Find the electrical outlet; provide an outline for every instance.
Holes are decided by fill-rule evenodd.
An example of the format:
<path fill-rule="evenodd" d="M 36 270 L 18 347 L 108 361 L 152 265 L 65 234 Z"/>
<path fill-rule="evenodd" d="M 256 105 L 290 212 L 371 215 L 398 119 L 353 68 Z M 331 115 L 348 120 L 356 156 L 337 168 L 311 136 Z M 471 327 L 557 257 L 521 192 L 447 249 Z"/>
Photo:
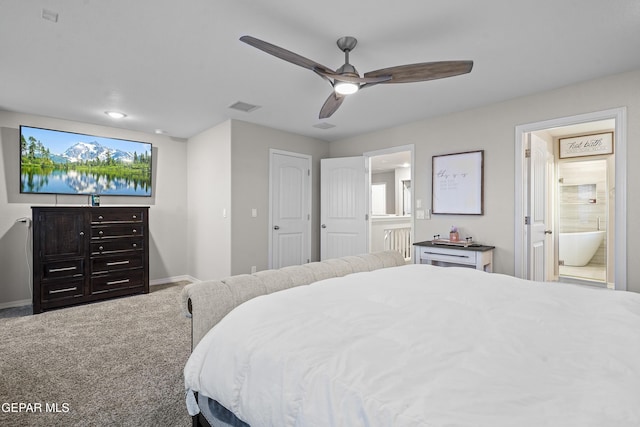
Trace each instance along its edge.
<path fill-rule="evenodd" d="M 255 267 L 257 266 L 251 266 L 251 274 L 257 273 L 256 272 L 257 268 Z"/>

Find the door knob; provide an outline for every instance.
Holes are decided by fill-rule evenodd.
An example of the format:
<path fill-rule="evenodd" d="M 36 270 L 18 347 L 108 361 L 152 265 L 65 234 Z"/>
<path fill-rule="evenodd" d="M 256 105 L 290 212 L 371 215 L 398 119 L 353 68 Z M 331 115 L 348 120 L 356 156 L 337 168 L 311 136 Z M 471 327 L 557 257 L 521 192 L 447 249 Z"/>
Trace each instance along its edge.
<path fill-rule="evenodd" d="M 322 228 L 326 228 L 327 227 L 326 224 L 322 224 L 321 227 Z"/>
<path fill-rule="evenodd" d="M 281 228 L 277 225 L 276 225 L 272 228 L 275 230 L 279 230 Z"/>
<path fill-rule="evenodd" d="M 546 230 L 545 229 L 544 234 L 550 234 L 548 235 L 552 234 L 552 230 Z"/>

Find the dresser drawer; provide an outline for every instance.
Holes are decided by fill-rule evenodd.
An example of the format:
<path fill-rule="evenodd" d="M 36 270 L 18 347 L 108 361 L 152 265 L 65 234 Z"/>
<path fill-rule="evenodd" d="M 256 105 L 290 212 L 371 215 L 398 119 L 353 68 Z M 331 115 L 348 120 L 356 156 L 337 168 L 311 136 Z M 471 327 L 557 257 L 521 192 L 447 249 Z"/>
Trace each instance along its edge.
<path fill-rule="evenodd" d="M 133 254 L 125 254 L 117 256 L 101 257 L 91 259 L 91 269 L 92 275 L 106 274 L 111 272 L 144 267 L 144 254 L 140 252 Z"/>
<path fill-rule="evenodd" d="M 144 280 L 144 270 L 139 269 L 137 270 L 132 270 L 110 274 L 103 276 L 96 276 L 91 278 L 91 288 L 92 294 L 112 291 L 120 289 L 138 287 L 143 287 L 145 283 Z"/>
<path fill-rule="evenodd" d="M 126 224 L 95 225 L 91 227 L 91 239 L 98 239 L 118 237 L 123 237 L 144 236 L 144 228 L 143 224 L 138 223 Z"/>
<path fill-rule="evenodd" d="M 82 297 L 83 295 L 83 287 L 84 279 L 74 279 L 72 280 L 66 280 L 50 283 L 43 283 L 41 287 L 41 298 L 43 302 Z"/>
<path fill-rule="evenodd" d="M 476 264 L 477 252 L 473 251 L 445 248 L 422 247 L 420 251 L 420 258 L 426 260 L 459 264 Z"/>
<path fill-rule="evenodd" d="M 102 223 L 135 222 L 142 222 L 144 219 L 144 211 L 141 209 L 104 209 L 100 209 L 95 211 L 91 211 L 91 224 Z"/>
<path fill-rule="evenodd" d="M 94 256 L 96 255 L 111 254 L 130 251 L 143 250 L 144 248 L 144 239 L 141 237 L 137 238 L 126 238 L 107 240 L 91 241 L 91 255 Z"/>
<path fill-rule="evenodd" d="M 69 259 L 67 260 L 42 263 L 42 281 L 61 279 L 63 278 L 82 277 L 84 274 L 84 259 Z"/>

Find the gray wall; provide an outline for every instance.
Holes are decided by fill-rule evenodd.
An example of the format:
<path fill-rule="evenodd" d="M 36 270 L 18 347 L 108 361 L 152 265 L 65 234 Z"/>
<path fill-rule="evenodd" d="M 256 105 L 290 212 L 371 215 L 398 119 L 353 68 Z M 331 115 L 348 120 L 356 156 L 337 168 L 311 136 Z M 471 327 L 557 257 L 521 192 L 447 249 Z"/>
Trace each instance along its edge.
<path fill-rule="evenodd" d="M 26 303 L 30 302 L 31 242 L 30 230 L 15 220 L 21 217 L 31 217 L 31 205 L 87 205 L 89 197 L 19 194 L 19 125 L 25 125 L 64 130 L 102 136 L 143 141 L 153 143 L 153 197 L 127 197 L 101 196 L 101 205 L 141 205 L 150 206 L 150 277 L 151 281 L 182 276 L 187 273 L 185 250 L 187 246 L 186 159 L 186 143 L 182 140 L 176 140 L 162 135 L 150 134 L 43 117 L 0 111 L 0 307 L 13 306 L 16 301 Z M 27 252 L 24 244 L 28 244 Z"/>
<path fill-rule="evenodd" d="M 484 216 L 435 215 L 429 220 L 415 220 L 415 241 L 430 239 L 433 235 L 446 233 L 452 225 L 458 226 L 464 235 L 472 235 L 475 240 L 496 246 L 493 271 L 514 275 L 514 233 L 515 127 L 519 125 L 626 106 L 627 110 L 627 148 L 628 152 L 627 203 L 627 230 L 630 242 L 640 235 L 640 201 L 635 184 L 640 182 L 640 168 L 634 167 L 633 159 L 640 159 L 640 70 L 638 70 L 507 101 L 476 109 L 424 120 L 393 128 L 330 143 L 330 157 L 350 156 L 393 146 L 415 144 L 415 181 L 413 185 L 414 199 L 421 199 L 424 206 L 431 206 L 431 159 L 433 155 L 483 149 L 485 178 Z M 627 289 L 640 293 L 640 265 L 632 259 L 634 251 L 628 251 L 627 274 Z"/>
<path fill-rule="evenodd" d="M 395 171 L 386 172 L 371 173 L 371 184 L 386 184 L 386 214 L 401 214 L 401 212 L 396 212 L 396 186 Z"/>
<path fill-rule="evenodd" d="M 329 142 L 285 132 L 262 126 L 236 120 L 231 120 L 231 131 L 232 208 L 233 214 L 231 228 L 231 274 L 249 273 L 251 266 L 256 266 L 258 271 L 268 268 L 269 171 L 269 148 L 278 149 L 312 156 L 312 233 L 311 237 L 312 249 L 311 256 L 313 261 L 319 260 L 320 224 L 320 159 L 328 157 L 329 151 Z M 251 215 L 251 208 L 257 208 L 258 215 L 255 219 Z"/>

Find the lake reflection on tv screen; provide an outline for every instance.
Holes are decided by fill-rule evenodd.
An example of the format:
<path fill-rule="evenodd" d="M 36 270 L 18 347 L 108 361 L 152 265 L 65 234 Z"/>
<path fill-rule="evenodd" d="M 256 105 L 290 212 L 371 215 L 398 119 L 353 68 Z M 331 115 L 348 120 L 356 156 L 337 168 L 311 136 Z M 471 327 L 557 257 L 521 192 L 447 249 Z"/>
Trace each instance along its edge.
<path fill-rule="evenodd" d="M 72 170 L 49 170 L 51 171 L 28 172 L 21 174 L 21 192 L 38 193 L 79 194 L 95 194 L 108 195 L 112 194 L 138 196 L 151 196 L 151 184 L 150 179 L 142 179 L 115 177 L 104 175 L 93 175 L 89 173 Z"/>

